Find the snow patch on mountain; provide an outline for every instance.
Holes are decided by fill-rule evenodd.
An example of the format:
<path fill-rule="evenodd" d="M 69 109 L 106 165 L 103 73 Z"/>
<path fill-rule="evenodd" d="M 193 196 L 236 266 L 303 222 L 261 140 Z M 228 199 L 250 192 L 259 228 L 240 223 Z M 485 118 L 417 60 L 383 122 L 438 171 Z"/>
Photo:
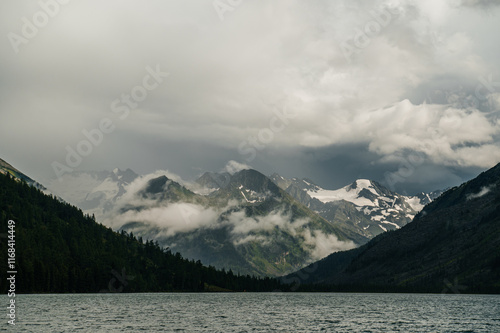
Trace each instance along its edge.
<path fill-rule="evenodd" d="M 406 203 L 415 213 L 415 214 L 408 214 L 412 218 L 425 206 L 422 202 L 422 199 L 416 196 L 405 196 L 394 193 L 389 197 L 376 188 L 372 181 L 365 179 L 358 179 L 353 183 L 337 190 L 327 190 L 315 185 L 314 188 L 305 191 L 308 195 L 319 200 L 324 203 L 333 202 L 343 200 L 350 202 L 359 207 L 366 215 L 370 215 L 379 208 L 385 208 L 379 213 L 387 217 L 391 212 L 399 212 L 409 210 L 402 206 Z M 433 200 L 427 195 L 429 202 Z M 379 190 L 381 186 L 377 184 Z"/>
<path fill-rule="evenodd" d="M 370 180 L 363 179 L 359 179 L 351 185 L 347 186 L 337 190 L 327 190 L 316 186 L 315 189 L 309 190 L 307 192 L 310 196 L 319 200 L 324 203 L 341 200 L 345 200 L 353 203 L 358 206 L 377 206 L 377 202 L 359 194 L 364 190 L 367 190 L 377 196 L 379 195 L 371 184 Z M 357 185 L 353 187 L 354 184 Z"/>
<path fill-rule="evenodd" d="M 421 199 L 420 198 L 415 196 L 410 196 L 412 197 L 406 197 L 406 199 L 409 205 L 417 212 L 421 211 L 425 206 L 425 204 L 423 204 Z M 429 202 L 432 201 L 429 196 Z"/>
<path fill-rule="evenodd" d="M 376 182 L 366 179 L 359 179 L 350 184 L 339 189 L 325 189 L 308 179 L 301 179 L 295 178 L 287 179 L 277 174 L 273 174 L 271 178 L 276 184 L 289 193 L 296 199 L 332 223 L 341 224 L 359 235 L 361 240 L 371 238 L 383 231 L 398 229 L 410 222 L 419 211 L 441 193 L 441 191 L 429 193 L 423 193 L 413 196 L 406 196 L 393 192 Z"/>

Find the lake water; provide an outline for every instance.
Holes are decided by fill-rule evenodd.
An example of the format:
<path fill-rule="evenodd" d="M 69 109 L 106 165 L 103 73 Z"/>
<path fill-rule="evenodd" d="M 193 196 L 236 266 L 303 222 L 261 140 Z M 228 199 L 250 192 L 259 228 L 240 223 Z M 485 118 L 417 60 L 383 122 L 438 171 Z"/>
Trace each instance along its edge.
<path fill-rule="evenodd" d="M 7 324 L 7 319 L 3 319 L 0 329 L 21 332 L 218 332 L 500 332 L 500 295 L 454 295 L 388 294 L 290 293 L 220 293 L 216 294 L 162 293 L 158 294 L 82 294 L 48 295 L 16 295 L 17 323 L 15 328 Z"/>

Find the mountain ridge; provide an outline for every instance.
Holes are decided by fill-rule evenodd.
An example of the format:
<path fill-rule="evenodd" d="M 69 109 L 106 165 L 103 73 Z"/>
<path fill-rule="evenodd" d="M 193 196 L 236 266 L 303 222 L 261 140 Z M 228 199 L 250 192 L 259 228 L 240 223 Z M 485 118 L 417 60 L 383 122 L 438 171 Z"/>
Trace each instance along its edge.
<path fill-rule="evenodd" d="M 289 273 L 332 252 L 361 245 L 367 242 L 374 234 L 396 226 L 388 223 L 385 229 L 370 225 L 372 217 L 359 207 L 347 201 L 324 203 L 298 188 L 296 194 L 291 192 L 292 187 L 285 191 L 269 178 L 256 170 L 244 169 L 232 174 L 225 172 L 205 172 L 193 183 L 189 183 L 174 181 L 168 172 L 159 172 L 141 177 L 129 169 L 123 171 L 116 169 L 111 172 L 107 171 L 87 173 L 82 172 L 64 176 L 62 184 L 66 187 L 74 188 L 70 202 L 117 230 L 123 230 L 157 241 L 190 258 L 221 268 L 231 268 L 242 273 L 277 276 Z M 304 180 L 302 188 L 310 190 L 321 189 L 310 180 Z M 367 197 L 374 194 L 360 188 L 360 193 Z M 302 195 L 310 201 L 299 200 L 298 194 Z M 327 207 L 326 214 L 322 214 L 321 207 Z M 349 186 L 353 189 L 359 187 L 356 183 Z"/>
<path fill-rule="evenodd" d="M 154 176 L 150 179 L 138 180 L 143 185 L 131 184 L 139 189 L 136 193 L 127 193 L 130 197 L 118 208 L 119 215 L 114 219 L 120 222 L 113 227 L 152 239 L 158 240 L 162 244 L 182 253 L 187 257 L 221 268 L 231 268 L 244 274 L 270 275 L 275 276 L 290 272 L 318 258 L 336 250 L 355 247 L 344 230 L 327 221 L 294 199 L 263 174 L 253 169 L 245 169 L 232 174 L 204 173 L 196 184 L 211 186 L 211 191 L 194 192 L 164 175 Z M 117 205 L 122 204 L 118 198 Z M 322 242 L 321 248 L 317 242 Z"/>
<path fill-rule="evenodd" d="M 363 244 L 380 233 L 398 229 L 410 222 L 413 218 L 427 203 L 440 194 L 440 190 L 431 193 L 432 197 L 428 194 L 408 197 L 391 191 L 375 181 L 364 179 L 359 179 L 337 190 L 326 190 L 315 184 L 312 180 L 295 178 L 287 179 L 276 173 L 270 177 L 273 181 L 299 201 L 332 223 L 341 222 L 356 238 L 357 244 Z"/>
<path fill-rule="evenodd" d="M 422 210 L 411 223 L 398 230 L 379 235 L 364 246 L 350 251 L 335 253 L 308 267 L 308 276 L 302 271 L 287 276 L 284 281 L 293 281 L 305 284 L 329 285 L 331 289 L 339 288 L 349 290 L 367 290 L 440 292 L 449 290 L 449 281 L 457 281 L 468 292 L 500 292 L 500 163 L 491 169 L 482 173 L 475 178 L 461 185 L 448 190 Z"/>
<path fill-rule="evenodd" d="M 3 221 L 13 221 L 15 229 L 9 228 L 9 239 L 16 239 L 15 248 L 18 255 L 14 263 L 17 276 L 15 287 L 15 294 L 40 293 L 96 293 L 161 292 L 236 291 L 271 291 L 284 286 L 276 280 L 267 278 L 263 279 L 247 276 L 238 276 L 231 271 L 217 270 L 213 267 L 203 266 L 200 262 L 190 261 L 152 241 L 147 241 L 126 232 L 118 233 L 96 222 L 94 218 L 85 214 L 76 207 L 45 194 L 35 187 L 2 173 L 0 177 L 0 215 Z M 0 245 L 5 258 L 0 263 L 0 270 L 11 271 L 12 267 L 8 268 L 7 255 L 9 247 L 4 240 Z M 0 288 L 5 294 L 12 286 L 7 279 L 1 279 Z M 7 231 L 7 223 L 2 223 L 3 232 Z"/>

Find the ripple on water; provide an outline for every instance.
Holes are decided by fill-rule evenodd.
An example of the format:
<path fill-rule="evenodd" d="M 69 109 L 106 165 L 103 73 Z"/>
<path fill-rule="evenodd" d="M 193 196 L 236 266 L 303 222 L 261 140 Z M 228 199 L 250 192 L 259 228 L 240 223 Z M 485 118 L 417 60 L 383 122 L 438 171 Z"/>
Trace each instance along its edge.
<path fill-rule="evenodd" d="M 500 332 L 500 296 L 484 295 L 431 295 L 409 294 L 335 294 L 307 293 L 301 294 L 267 293 L 189 294 L 166 293 L 158 294 L 18 295 L 16 301 L 18 308 L 18 322 L 14 331 L 25 332 L 136 332 L 140 331 L 153 332 L 334 332 L 338 331 L 353 332 L 421 332 L 435 331 L 466 332 Z"/>

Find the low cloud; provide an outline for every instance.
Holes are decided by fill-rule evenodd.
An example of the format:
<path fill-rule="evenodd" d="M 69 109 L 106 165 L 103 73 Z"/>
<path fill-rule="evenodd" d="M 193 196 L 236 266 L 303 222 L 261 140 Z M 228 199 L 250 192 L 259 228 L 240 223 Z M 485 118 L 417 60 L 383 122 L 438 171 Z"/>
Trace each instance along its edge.
<path fill-rule="evenodd" d="M 172 180 L 188 187 L 195 184 L 185 181 L 177 175 L 172 173 L 167 170 L 159 170 L 153 173 L 139 177 L 127 186 L 125 188 L 126 192 L 119 198 L 114 205 L 114 209 L 104 216 L 104 223 L 116 229 L 120 228 L 124 225 L 131 222 L 139 222 L 161 230 L 161 235 L 166 237 L 173 236 L 178 233 L 194 231 L 199 228 L 211 226 L 216 223 L 220 212 L 212 208 L 208 208 L 196 203 L 182 202 L 173 202 L 159 201 L 153 196 L 149 196 L 145 197 L 140 194 L 147 186 L 150 180 L 165 176 L 170 180 L 165 183 L 166 187 Z"/>
<path fill-rule="evenodd" d="M 230 214 L 226 221 L 232 226 L 232 234 L 238 237 L 242 235 L 246 235 L 252 232 L 259 232 L 263 231 L 268 232 L 276 228 L 290 232 L 291 234 L 295 236 L 300 228 L 309 223 L 308 219 L 300 219 L 292 220 L 291 214 L 286 214 L 282 212 L 274 212 L 268 215 L 261 216 L 247 217 L 244 209 Z"/>
<path fill-rule="evenodd" d="M 252 241 L 269 242 L 269 239 L 255 233 L 262 232 L 270 232 L 276 228 L 287 232 L 296 237 L 304 238 L 303 249 L 310 253 L 311 260 L 315 261 L 323 258 L 334 252 L 352 249 L 357 246 L 351 241 L 340 241 L 334 234 L 326 235 L 320 230 L 311 230 L 306 226 L 310 223 L 308 219 L 299 219 L 293 220 L 290 214 L 282 212 L 275 212 L 266 216 L 248 217 L 243 210 L 230 214 L 227 220 L 232 227 L 233 243 L 236 246 Z"/>
<path fill-rule="evenodd" d="M 319 260 L 335 252 L 349 250 L 354 248 L 357 246 L 351 241 L 341 241 L 334 235 L 325 235 L 322 231 L 318 230 L 310 231 L 309 229 L 305 229 L 304 234 L 305 239 L 305 243 L 313 247 L 313 249 L 311 252 L 311 256 L 314 261 Z"/>
<path fill-rule="evenodd" d="M 272 233 L 276 230 L 288 233 L 293 236 L 303 240 L 303 249 L 309 253 L 312 260 L 320 259 L 333 252 L 354 248 L 354 243 L 339 241 L 335 235 L 327 235 L 318 230 L 310 230 L 308 226 L 311 220 L 304 218 L 294 219 L 290 211 L 277 210 L 267 215 L 257 216 L 247 216 L 245 208 L 235 209 L 239 203 L 232 201 L 222 207 L 209 207 L 197 202 L 169 202 L 165 200 L 160 200 L 154 195 L 145 197 L 141 194 L 151 180 L 165 175 L 169 178 L 182 182 L 181 178 L 164 170 L 138 178 L 126 187 L 126 193 L 118 199 L 112 212 L 108 213 L 104 223 L 118 230 L 127 224 L 136 222 L 142 225 L 131 226 L 130 230 L 135 233 L 150 230 L 154 231 L 154 239 L 167 238 L 180 234 L 192 232 L 201 229 L 227 228 L 234 246 L 239 246 L 252 242 L 256 242 L 264 246 L 270 245 L 273 240 Z M 242 166 L 237 162 L 227 164 L 235 169 Z"/>
<path fill-rule="evenodd" d="M 478 193 L 473 193 L 467 194 L 466 199 L 469 200 L 470 200 L 482 197 L 489 193 L 493 189 L 494 185 L 490 186 L 486 186 L 482 187 Z"/>
<path fill-rule="evenodd" d="M 230 174 L 234 174 L 240 171 L 245 170 L 251 169 L 253 168 L 245 164 L 232 160 L 230 160 L 225 166 L 223 171 L 225 171 L 229 173 Z"/>
<path fill-rule="evenodd" d="M 197 229 L 214 225 L 217 221 L 218 216 L 218 212 L 212 209 L 193 204 L 185 203 L 172 203 L 167 206 L 146 208 L 139 211 L 130 210 L 118 216 L 114 221 L 115 227 L 120 224 L 124 225 L 124 222 L 140 222 L 152 227 L 159 228 L 160 232 L 155 238 L 163 236 L 168 237 L 176 235 L 178 233 L 184 233 L 193 231 Z"/>
<path fill-rule="evenodd" d="M 265 240 L 267 239 L 263 236 L 253 235 L 248 235 L 246 236 L 238 239 L 234 241 L 233 242 L 234 245 L 237 246 L 245 244 L 249 242 L 253 242 L 254 241 L 258 242 L 262 244 L 266 244 L 269 243 L 269 240 Z"/>

